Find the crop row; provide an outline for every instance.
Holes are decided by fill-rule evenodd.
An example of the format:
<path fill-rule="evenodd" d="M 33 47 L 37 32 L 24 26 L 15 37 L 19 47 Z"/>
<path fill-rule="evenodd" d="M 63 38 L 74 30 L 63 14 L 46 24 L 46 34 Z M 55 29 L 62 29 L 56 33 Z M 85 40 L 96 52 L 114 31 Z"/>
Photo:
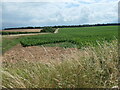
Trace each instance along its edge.
<path fill-rule="evenodd" d="M 106 41 L 110 41 L 113 39 L 108 39 L 108 40 L 105 38 L 94 40 L 96 39 L 90 40 L 82 40 L 78 38 L 73 38 L 69 39 L 67 38 L 63 38 L 59 39 L 61 38 L 57 39 L 59 38 L 55 39 L 47 39 L 43 38 L 45 39 L 24 39 L 20 41 L 22 45 L 22 46 L 26 47 L 27 46 L 36 46 L 48 44 L 52 44 L 64 42 L 68 42 L 72 44 L 74 44 L 78 46 L 78 48 L 81 48 L 83 46 L 95 45 L 93 46 L 98 45 L 97 41 L 101 42 L 101 43 L 106 40 Z"/>

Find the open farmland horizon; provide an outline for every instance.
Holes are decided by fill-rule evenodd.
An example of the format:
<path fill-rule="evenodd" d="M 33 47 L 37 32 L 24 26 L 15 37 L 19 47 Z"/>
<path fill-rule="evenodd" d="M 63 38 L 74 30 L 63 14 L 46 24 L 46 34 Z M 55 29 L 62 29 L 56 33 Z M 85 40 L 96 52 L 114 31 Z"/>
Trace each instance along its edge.
<path fill-rule="evenodd" d="M 56 25 L 48 26 L 50 25 L 46 26 L 40 26 L 36 27 L 34 26 L 26 27 L 28 26 L 24 27 L 14 27 L 8 28 L 4 28 L 3 31 L 6 30 L 4 31 L 9 30 L 20 30 L 24 29 L 22 30 L 28 29 L 32 30 L 33 29 L 43 29 L 45 27 L 60 28 L 68 28 L 72 27 L 70 28 L 75 27 L 87 27 L 100 26 L 115 26 L 120 25 L 120 23 L 109 23 L 103 24 L 97 23 L 99 24 L 89 24 L 77 25 L 78 24 L 74 25 L 68 25 L 70 24 L 66 25 Z"/>
<path fill-rule="evenodd" d="M 4 76 L 3 77 L 3 87 L 10 87 L 9 84 L 12 83 L 12 87 L 22 87 L 27 88 L 33 86 L 40 88 L 49 87 L 47 88 L 69 87 L 76 88 L 74 87 L 82 88 L 86 87 L 91 88 L 107 88 L 111 88 L 115 86 L 118 87 L 117 85 L 117 81 L 119 77 L 117 76 L 118 72 L 117 66 L 118 62 L 117 50 L 118 36 L 118 27 L 120 27 L 120 26 L 101 26 L 99 27 L 88 27 L 66 28 L 59 28 L 59 29 L 58 33 L 49 34 L 43 35 L 32 36 L 28 36 L 13 38 L 3 38 L 3 51 L 5 51 L 3 54 L 3 67 L 5 71 L 2 71 Z M 114 81 L 112 78 L 111 74 L 114 75 Z M 13 80 L 11 80 L 11 76 L 9 75 L 12 75 Z M 59 80 L 61 84 L 59 85 L 58 79 Z M 71 83 L 66 83 L 66 82 L 70 82 Z M 14 83 L 17 82 L 19 83 Z M 36 83 L 35 85 L 33 84 Z"/>
<path fill-rule="evenodd" d="M 0 28 L 1 39 L 0 46 L 1 54 L 0 58 L 2 59 L 0 67 L 1 77 L 0 87 L 7 89 L 14 88 L 27 88 L 25 89 L 34 88 L 74 88 L 81 88 L 79 89 L 90 88 L 107 88 L 120 89 L 119 82 L 120 82 L 119 77 L 120 79 L 119 72 L 119 41 L 120 37 L 119 34 L 120 24 L 120 20 L 119 14 L 120 4 L 119 0 L 39 0 L 30 0 L 28 3 L 28 0 L 6 0 L 1 2 L 0 5 L 3 8 L 0 11 L 2 14 L 2 25 Z"/>
<path fill-rule="evenodd" d="M 57 44 L 58 46 L 67 47 L 77 47 L 79 48 L 83 46 L 89 46 L 89 44 L 97 45 L 96 44 L 98 43 L 95 41 L 99 41 L 101 42 L 105 40 L 105 41 L 109 41 L 113 40 L 118 37 L 118 27 L 120 26 L 103 26 L 97 27 L 98 26 L 94 27 L 84 27 L 68 28 L 59 28 L 59 29 L 58 33 L 54 34 L 41 35 L 33 36 L 29 36 L 21 37 L 16 40 L 15 38 L 15 40 L 11 40 L 11 43 L 13 43 L 13 44 L 10 44 L 12 45 L 15 43 L 16 44 L 20 43 L 22 46 L 38 46 L 36 45 L 54 46 Z M 9 45 L 7 44 L 7 40 L 6 42 L 3 42 L 3 53 L 7 48 L 11 45 Z M 10 46 L 12 47 L 14 46 Z M 3 39 L 4 41 L 4 38 Z"/>

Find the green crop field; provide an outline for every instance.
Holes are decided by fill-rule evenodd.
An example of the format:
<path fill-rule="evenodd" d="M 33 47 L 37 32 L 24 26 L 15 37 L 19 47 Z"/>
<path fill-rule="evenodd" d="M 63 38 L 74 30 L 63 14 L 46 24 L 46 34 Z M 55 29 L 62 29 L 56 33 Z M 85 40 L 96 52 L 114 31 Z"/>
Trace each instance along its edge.
<path fill-rule="evenodd" d="M 13 39 L 3 38 L 2 47 L 3 47 L 2 49 L 3 53 L 17 44 L 20 43 L 24 46 L 41 46 L 39 45 L 47 46 L 51 46 L 55 47 L 53 46 L 66 47 L 64 48 L 69 47 L 74 47 L 72 48 L 76 47 L 78 48 L 87 46 L 92 45 L 97 45 L 97 44 L 96 40 L 97 41 L 101 42 L 106 40 L 107 41 L 109 42 L 117 38 L 118 38 L 118 26 L 100 26 L 96 27 L 86 27 L 70 28 L 60 28 L 58 32 L 59 33 L 53 34 L 42 35 L 30 36 L 18 37 L 17 39 L 11 38 Z"/>
<path fill-rule="evenodd" d="M 34 46 L 38 45 L 51 46 L 56 46 L 57 43 L 58 46 L 69 47 L 74 46 L 74 45 L 78 47 L 79 48 L 83 46 L 87 46 L 92 44 L 93 45 L 97 45 L 97 42 L 95 41 L 101 41 L 99 42 L 106 41 L 111 42 L 109 41 L 116 39 L 114 38 L 118 38 L 118 27 L 116 26 L 100 26 L 98 27 L 87 27 L 71 28 L 61 28 L 59 29 L 59 33 L 55 34 L 43 35 L 34 36 L 30 36 L 22 38 L 21 39 L 20 41 L 23 46 Z"/>

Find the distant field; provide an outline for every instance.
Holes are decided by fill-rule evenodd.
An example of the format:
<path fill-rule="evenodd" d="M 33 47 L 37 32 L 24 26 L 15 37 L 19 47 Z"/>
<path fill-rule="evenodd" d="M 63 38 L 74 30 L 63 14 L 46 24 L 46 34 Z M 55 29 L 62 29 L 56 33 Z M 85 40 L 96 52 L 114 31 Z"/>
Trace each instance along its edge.
<path fill-rule="evenodd" d="M 101 26 L 99 27 L 87 27 L 71 28 L 60 28 L 58 33 L 56 34 L 44 35 L 30 36 L 21 38 L 21 40 L 20 41 L 23 46 L 30 46 L 45 45 L 49 44 L 50 47 L 51 43 L 53 47 L 54 46 L 53 44 L 65 43 L 67 45 L 61 45 L 64 47 L 69 47 L 74 44 L 75 45 L 79 46 L 77 47 L 88 46 L 92 44 L 95 45 L 98 43 L 95 41 L 101 41 L 99 42 L 106 41 L 111 42 L 109 41 L 113 40 L 118 37 L 118 26 Z M 67 44 L 68 43 L 70 44 Z"/>
<path fill-rule="evenodd" d="M 4 32 L 39 32 L 43 29 L 15 29 L 13 30 L 1 30 Z"/>

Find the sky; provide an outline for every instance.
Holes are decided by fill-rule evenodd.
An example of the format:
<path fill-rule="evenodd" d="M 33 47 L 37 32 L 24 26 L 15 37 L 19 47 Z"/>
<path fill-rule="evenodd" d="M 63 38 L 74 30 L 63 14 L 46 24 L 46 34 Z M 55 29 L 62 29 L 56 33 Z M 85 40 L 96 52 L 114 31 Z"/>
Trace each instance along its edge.
<path fill-rule="evenodd" d="M 118 21 L 118 4 L 119 0 L 3 0 L 1 5 L 0 3 L 0 6 L 3 8 L 0 11 L 2 13 L 2 17 L 0 21 L 2 21 L 2 27 L 0 24 L 0 29 L 8 28 L 13 27 L 18 27 L 37 26 L 45 26 L 64 25 L 76 25 L 85 24 L 110 23 L 117 23 Z M 1 17 L 1 14 L 0 16 Z"/>

